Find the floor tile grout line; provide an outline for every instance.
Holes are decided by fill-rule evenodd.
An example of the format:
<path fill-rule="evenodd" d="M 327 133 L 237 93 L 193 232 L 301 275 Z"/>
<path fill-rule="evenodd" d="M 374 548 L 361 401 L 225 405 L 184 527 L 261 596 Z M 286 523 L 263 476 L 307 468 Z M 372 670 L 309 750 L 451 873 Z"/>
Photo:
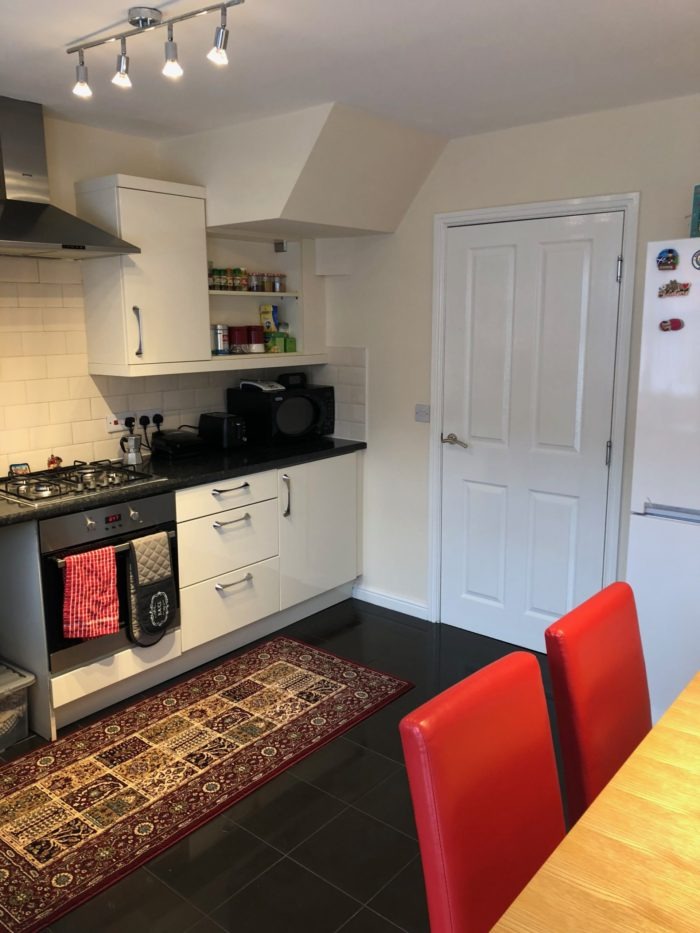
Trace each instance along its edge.
<path fill-rule="evenodd" d="M 409 933 L 402 927 L 398 926 L 395 922 L 390 920 L 371 908 L 365 906 L 359 910 L 344 922 L 341 926 L 336 929 L 333 933 L 342 933 L 355 918 L 359 916 L 362 911 L 368 910 L 376 916 L 379 917 L 400 933 Z"/>

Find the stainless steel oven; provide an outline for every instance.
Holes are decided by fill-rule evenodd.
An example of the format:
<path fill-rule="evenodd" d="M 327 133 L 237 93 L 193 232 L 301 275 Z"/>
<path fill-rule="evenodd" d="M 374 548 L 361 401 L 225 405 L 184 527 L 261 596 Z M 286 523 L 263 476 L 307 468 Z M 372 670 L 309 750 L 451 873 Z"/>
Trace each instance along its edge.
<path fill-rule="evenodd" d="M 70 514 L 38 520 L 44 612 L 51 674 L 55 674 L 78 667 L 128 648 L 148 653 L 148 647 L 135 646 L 128 636 L 129 586 L 129 545 L 136 537 L 166 531 L 171 539 L 171 554 L 176 590 L 178 578 L 174 493 L 162 493 L 106 506 L 92 507 L 85 503 Z M 67 556 L 107 546 L 115 546 L 117 566 L 117 587 L 120 610 L 120 627 L 117 633 L 83 640 L 64 638 L 63 631 L 64 563 Z M 179 612 L 175 612 L 168 628 L 178 624 Z"/>

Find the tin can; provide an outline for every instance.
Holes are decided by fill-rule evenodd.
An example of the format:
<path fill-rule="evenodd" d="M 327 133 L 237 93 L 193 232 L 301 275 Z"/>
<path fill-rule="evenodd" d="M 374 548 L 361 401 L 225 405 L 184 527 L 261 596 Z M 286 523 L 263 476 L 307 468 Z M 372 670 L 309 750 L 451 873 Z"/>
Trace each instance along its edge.
<path fill-rule="evenodd" d="M 229 352 L 232 354 L 240 354 L 248 352 L 248 330 L 250 329 L 246 326 L 230 326 L 228 331 L 229 333 Z"/>
<path fill-rule="evenodd" d="M 211 349 L 212 355 L 228 355 L 229 351 L 229 340 L 228 325 L 222 324 L 216 324 L 211 326 Z"/>

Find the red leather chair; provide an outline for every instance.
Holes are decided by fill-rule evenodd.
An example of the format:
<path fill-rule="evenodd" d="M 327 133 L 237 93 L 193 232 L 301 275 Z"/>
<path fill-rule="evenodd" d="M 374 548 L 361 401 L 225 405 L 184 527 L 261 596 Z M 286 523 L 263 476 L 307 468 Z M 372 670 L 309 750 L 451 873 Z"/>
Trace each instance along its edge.
<path fill-rule="evenodd" d="M 551 673 L 558 729 L 564 768 L 568 816 L 572 826 L 652 727 L 646 672 L 633 592 L 628 583 L 618 582 L 607 587 L 551 625 L 545 632 L 549 668 Z"/>
<path fill-rule="evenodd" d="M 402 719 L 400 729 L 419 841 L 432 933 L 480 933 L 490 929 L 564 836 L 564 822 L 550 727 L 538 663 L 530 653 L 514 651 L 438 695 Z"/>

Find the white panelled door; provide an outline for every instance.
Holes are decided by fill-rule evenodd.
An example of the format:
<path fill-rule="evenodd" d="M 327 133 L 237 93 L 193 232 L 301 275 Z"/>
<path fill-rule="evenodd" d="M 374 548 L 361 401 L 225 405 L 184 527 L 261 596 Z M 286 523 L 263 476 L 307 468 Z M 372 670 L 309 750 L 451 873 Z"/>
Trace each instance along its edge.
<path fill-rule="evenodd" d="M 607 445 L 610 439 L 618 309 L 617 261 L 622 247 L 623 212 L 610 212 L 449 228 L 447 239 L 445 286 L 444 410 L 443 435 L 453 434 L 468 447 L 455 443 L 442 445 L 442 524 L 441 621 L 531 649 L 544 650 L 543 631 L 551 622 L 602 587 L 608 486 Z"/>

